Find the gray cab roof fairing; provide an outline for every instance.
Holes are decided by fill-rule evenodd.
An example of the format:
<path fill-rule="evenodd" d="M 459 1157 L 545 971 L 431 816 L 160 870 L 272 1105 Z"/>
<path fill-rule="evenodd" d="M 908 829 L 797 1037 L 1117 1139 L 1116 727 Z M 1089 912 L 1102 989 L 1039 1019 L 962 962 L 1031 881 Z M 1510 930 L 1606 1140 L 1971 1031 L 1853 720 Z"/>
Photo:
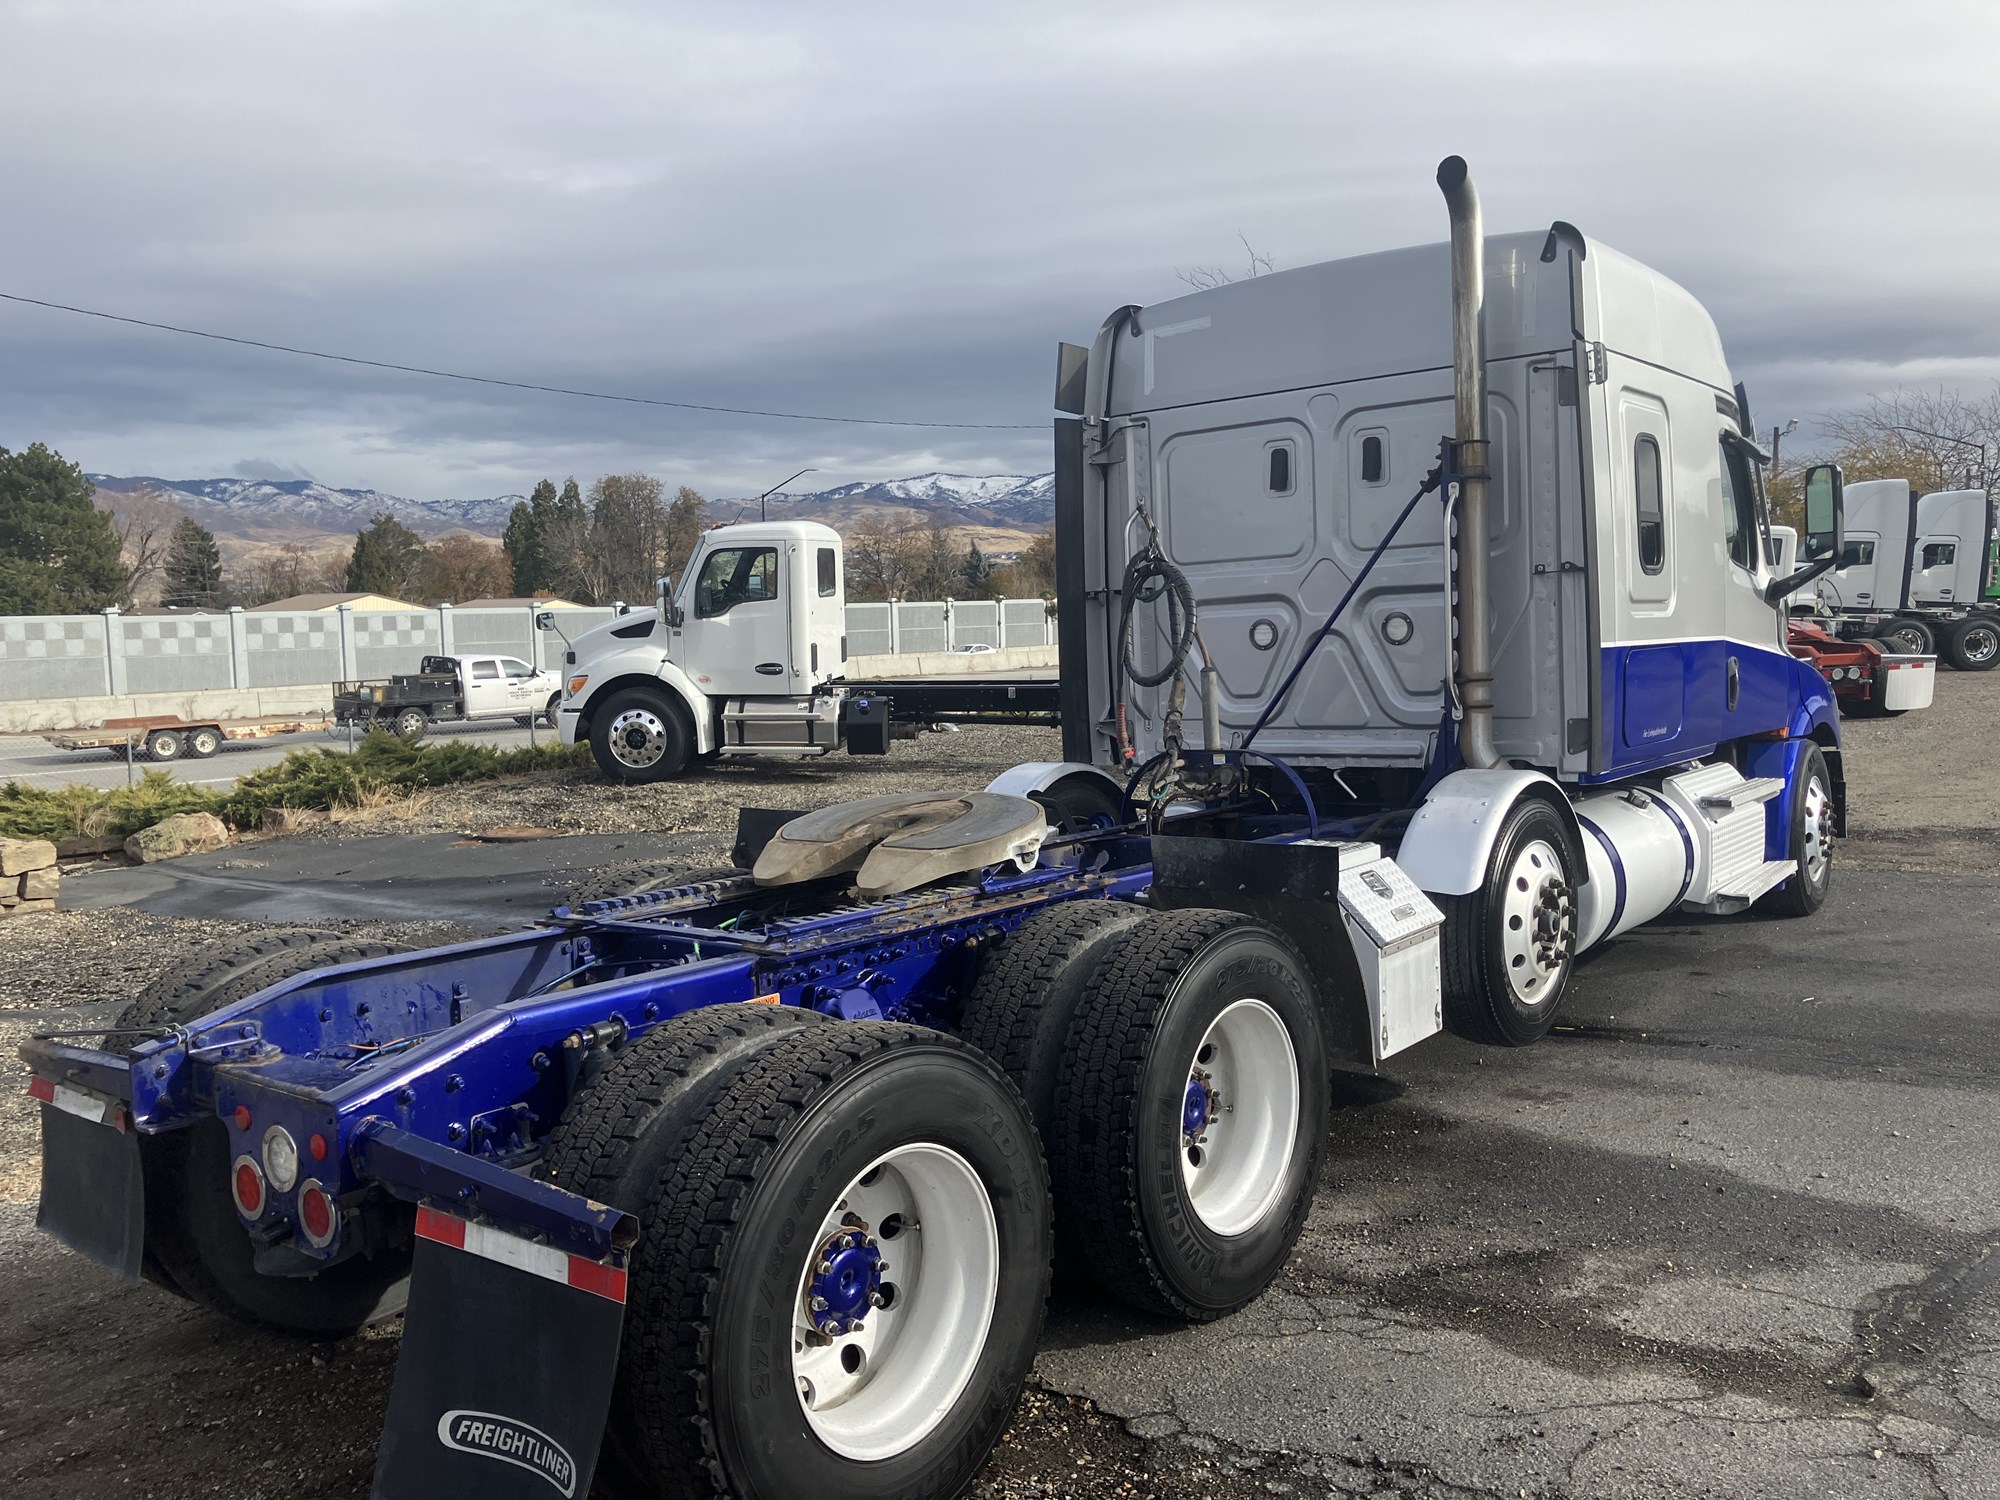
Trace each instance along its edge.
<path fill-rule="evenodd" d="M 1423 370 L 1448 370 L 1451 360 L 1449 246 L 1435 243 L 1304 266 L 1197 292 L 1111 318 L 1102 334 L 1112 351 L 1111 390 L 1100 414 L 1123 415 L 1287 390 L 1312 388 Z M 1603 340 L 1616 352 L 1690 376 L 1726 394 L 1733 388 L 1714 323 L 1695 298 L 1668 278 L 1598 243 L 1588 244 L 1582 269 L 1587 336 Z M 1547 232 L 1490 235 L 1486 240 L 1485 352 L 1489 361 L 1569 351 L 1573 340 L 1569 254 L 1542 261 Z"/>
<path fill-rule="evenodd" d="M 1968 489 L 1933 492 L 1922 496 L 1917 503 L 1916 524 L 1919 537 L 1935 534 L 1956 535 L 1969 541 L 1983 537 L 1986 529 L 1988 502 L 1985 490 Z"/>

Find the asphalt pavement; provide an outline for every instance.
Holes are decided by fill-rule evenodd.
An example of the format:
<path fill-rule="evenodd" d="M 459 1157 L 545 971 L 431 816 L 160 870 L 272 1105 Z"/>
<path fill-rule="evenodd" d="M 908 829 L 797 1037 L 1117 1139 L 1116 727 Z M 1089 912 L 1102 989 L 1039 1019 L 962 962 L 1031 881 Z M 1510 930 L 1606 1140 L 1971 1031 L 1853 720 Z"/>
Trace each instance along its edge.
<path fill-rule="evenodd" d="M 1370 1076 L 1342 1075 L 1315 1205 L 1294 1258 L 1268 1293 L 1239 1314 L 1197 1328 L 1137 1317 L 1085 1286 L 1058 1290 L 1035 1371 L 1043 1392 L 1088 1403 L 1063 1409 L 1062 1484 L 1031 1481 L 1052 1407 L 1037 1397 L 999 1452 L 980 1494 L 1350 1494 L 1425 1497 L 2000 1497 L 2000 940 L 2000 878 L 1844 868 L 1827 908 L 1812 920 L 1678 919 L 1641 928 L 1582 965 L 1557 1034 L 1518 1052 L 1433 1037 Z M 122 1332 L 108 1382 L 41 1381 L 0 1401 L 0 1434 L 16 1475 L 51 1475 L 51 1495 L 94 1494 L 141 1471 L 174 1497 L 203 1493 L 211 1434 L 187 1410 L 223 1415 L 251 1401 L 299 1436 L 280 1467 L 237 1493 L 361 1494 L 395 1357 L 392 1330 L 316 1350 L 226 1327 L 147 1287 L 127 1292 L 26 1232 L 5 1258 L 23 1293 L 18 1318 L 0 1322 L 0 1353 L 34 1364 L 72 1328 L 113 1319 Z M 634 833 L 483 846 L 449 836 L 285 840 L 75 881 L 74 905 L 134 904 L 161 913 L 288 920 L 445 916 L 485 927 L 547 905 L 564 869 L 678 851 L 672 836 Z M 340 1433 L 322 1434 L 306 1413 L 342 1410 Z"/>
<path fill-rule="evenodd" d="M 74 785 L 113 787 L 125 784 L 147 769 L 164 769 L 177 780 L 205 786 L 226 787 L 243 775 L 281 761 L 288 752 L 303 748 L 347 749 L 349 741 L 344 729 L 336 734 L 317 729 L 259 740 L 228 742 L 212 759 L 181 760 L 156 767 L 145 759 L 128 766 L 122 751 L 61 749 L 39 735 L 0 735 L 0 784 L 11 781 L 44 788 Z M 442 741 L 468 735 L 482 744 L 503 748 L 529 745 L 531 733 L 508 720 L 433 726 L 429 738 Z M 553 731 L 537 725 L 534 738 L 545 744 L 553 735 Z"/>

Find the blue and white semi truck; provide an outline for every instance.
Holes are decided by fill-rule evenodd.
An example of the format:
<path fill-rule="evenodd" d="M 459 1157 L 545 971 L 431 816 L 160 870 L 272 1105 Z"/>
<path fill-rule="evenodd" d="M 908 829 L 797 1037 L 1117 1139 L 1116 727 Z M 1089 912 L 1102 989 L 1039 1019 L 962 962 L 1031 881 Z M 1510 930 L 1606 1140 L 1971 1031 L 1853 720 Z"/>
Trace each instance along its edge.
<path fill-rule="evenodd" d="M 1211 1320 L 1252 1300 L 1281 1269 L 1313 1203 L 1335 1068 L 1369 1068 L 1446 1027 L 1493 1044 L 1527 1044 L 1549 1029 L 1582 951 L 1669 910 L 1811 912 L 1825 898 L 1842 811 L 1838 718 L 1824 680 L 1785 650 L 1781 599 L 1839 554 L 1840 475 L 1811 476 L 1807 570 L 1771 577 L 1753 431 L 1707 314 L 1678 286 L 1570 229 L 1485 239 L 1463 162 L 1441 166 L 1453 241 L 1276 274 L 1111 316 L 1092 347 L 1060 355 L 1056 431 L 1065 761 L 1017 768 L 987 792 L 870 798 L 779 822 L 745 817 L 737 869 L 562 909 L 531 930 L 414 954 L 301 931 L 203 955 L 153 984 L 103 1038 L 40 1037 L 23 1049 L 44 1114 L 42 1226 L 113 1270 L 257 1325 L 327 1335 L 404 1311 L 402 1348 L 374 1485 L 377 1495 L 580 1496 L 600 1472 L 614 1494 L 953 1495 L 973 1482 L 1011 1415 L 1034 1354 L 1054 1250 L 1150 1313 Z"/>

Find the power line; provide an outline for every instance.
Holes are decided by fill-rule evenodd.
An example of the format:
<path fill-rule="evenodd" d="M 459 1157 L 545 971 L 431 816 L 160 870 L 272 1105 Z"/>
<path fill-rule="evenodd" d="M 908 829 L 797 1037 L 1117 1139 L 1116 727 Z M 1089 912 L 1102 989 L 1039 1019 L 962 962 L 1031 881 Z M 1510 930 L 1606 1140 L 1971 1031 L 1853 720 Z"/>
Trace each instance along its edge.
<path fill-rule="evenodd" d="M 180 335 L 345 364 L 498 387 L 590 399 L 690 411 L 839 424 L 959 430 L 1043 430 L 1041 424 L 939 422 L 822 415 L 676 401 L 499 379 L 327 352 L 178 326 L 0 291 L 1 300 Z"/>

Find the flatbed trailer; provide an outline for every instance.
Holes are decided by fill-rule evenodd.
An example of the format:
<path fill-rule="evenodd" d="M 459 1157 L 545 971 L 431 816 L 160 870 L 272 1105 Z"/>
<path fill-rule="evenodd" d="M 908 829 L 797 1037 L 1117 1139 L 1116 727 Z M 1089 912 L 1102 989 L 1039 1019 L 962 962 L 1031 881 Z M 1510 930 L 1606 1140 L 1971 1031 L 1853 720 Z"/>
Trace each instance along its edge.
<path fill-rule="evenodd" d="M 850 699 L 885 699 L 890 703 L 889 718 L 895 723 L 933 723 L 1060 724 L 1060 687 L 1051 679 L 1007 678 L 983 674 L 967 674 L 961 678 L 848 680 L 843 684 Z"/>
<path fill-rule="evenodd" d="M 286 715 L 228 719 L 216 718 L 185 719 L 169 715 L 144 716 L 110 719 L 93 728 L 46 733 L 42 737 L 55 747 L 70 751 L 105 750 L 117 755 L 164 763 L 180 759 L 206 759 L 216 754 L 226 742 L 256 740 L 323 727 L 328 717 L 323 715 Z"/>

